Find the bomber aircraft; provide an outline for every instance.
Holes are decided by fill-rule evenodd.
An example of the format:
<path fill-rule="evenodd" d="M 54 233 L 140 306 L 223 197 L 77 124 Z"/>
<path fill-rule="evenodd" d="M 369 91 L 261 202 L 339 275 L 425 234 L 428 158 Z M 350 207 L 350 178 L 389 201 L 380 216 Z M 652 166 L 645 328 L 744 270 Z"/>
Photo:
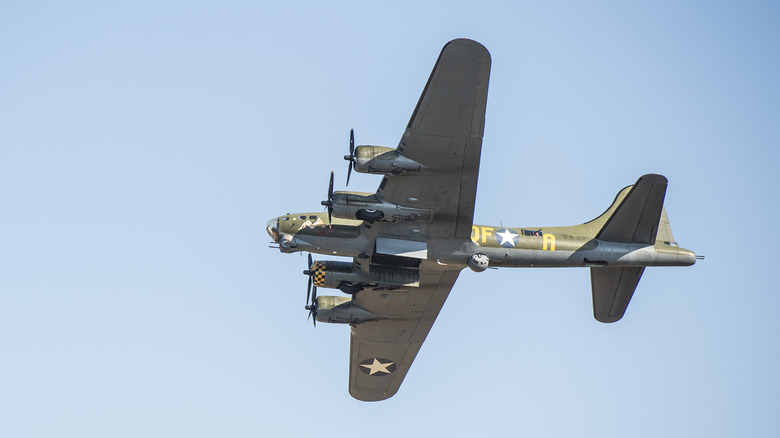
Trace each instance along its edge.
<path fill-rule="evenodd" d="M 350 131 L 347 184 L 352 171 L 383 175 L 376 193 L 333 191 L 332 171 L 324 212 L 287 214 L 269 221 L 267 231 L 282 253 L 308 252 L 309 267 L 303 273 L 309 276 L 306 304 L 314 321 L 351 325 L 351 348 L 349 364 L 349 393 L 358 400 L 377 401 L 392 397 L 398 390 L 462 269 L 468 267 L 479 273 L 490 267 L 590 267 L 594 318 L 604 324 L 621 320 L 646 266 L 690 266 L 699 258 L 694 252 L 677 246 L 663 205 L 668 179 L 655 173 L 641 176 L 634 185 L 622 189 L 604 214 L 584 224 L 567 227 L 511 227 L 474 225 L 473 219 L 491 63 L 490 53 L 479 43 L 465 39 L 455 39 L 444 46 L 397 147 L 354 146 L 354 134 Z M 341 296 L 317 296 L 317 287 L 335 288 L 346 294 Z M 347 257 L 352 261 L 312 260 L 311 253 Z"/>

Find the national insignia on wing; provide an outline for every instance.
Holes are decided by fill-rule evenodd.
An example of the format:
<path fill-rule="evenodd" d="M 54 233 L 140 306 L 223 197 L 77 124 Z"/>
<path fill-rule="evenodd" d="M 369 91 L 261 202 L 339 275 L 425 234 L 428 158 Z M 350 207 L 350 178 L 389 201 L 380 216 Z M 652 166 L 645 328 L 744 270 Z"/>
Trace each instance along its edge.
<path fill-rule="evenodd" d="M 397 367 L 395 363 L 388 359 L 372 358 L 360 362 L 359 367 L 361 371 L 370 376 L 384 376 L 393 373 Z"/>

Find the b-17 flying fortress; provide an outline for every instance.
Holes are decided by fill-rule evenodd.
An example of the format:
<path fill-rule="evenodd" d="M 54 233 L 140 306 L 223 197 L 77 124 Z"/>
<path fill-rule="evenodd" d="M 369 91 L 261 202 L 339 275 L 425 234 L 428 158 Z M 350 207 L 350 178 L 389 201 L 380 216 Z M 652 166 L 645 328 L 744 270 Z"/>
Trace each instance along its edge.
<path fill-rule="evenodd" d="M 270 220 L 266 230 L 283 253 L 309 252 L 307 309 L 318 322 L 349 324 L 351 331 L 351 348 L 349 366 L 349 393 L 358 400 L 377 401 L 392 397 L 399 388 L 462 269 L 467 267 L 480 273 L 490 267 L 590 267 L 594 318 L 605 323 L 621 320 L 646 266 L 691 266 L 701 257 L 675 243 L 664 206 L 667 178 L 656 174 L 647 174 L 619 192 L 609 208 L 601 216 L 586 223 L 568 227 L 504 227 L 473 224 L 473 219 L 491 64 L 490 54 L 480 43 L 460 38 L 444 46 L 397 147 L 355 146 L 352 133 L 350 137 L 348 184 L 351 171 L 384 175 L 375 193 L 334 191 L 332 172 L 324 212 L 289 214 Z M 352 261 L 313 260 L 310 253 L 346 257 Z M 332 296 L 317 295 L 317 287 L 340 289 L 345 295 Z"/>

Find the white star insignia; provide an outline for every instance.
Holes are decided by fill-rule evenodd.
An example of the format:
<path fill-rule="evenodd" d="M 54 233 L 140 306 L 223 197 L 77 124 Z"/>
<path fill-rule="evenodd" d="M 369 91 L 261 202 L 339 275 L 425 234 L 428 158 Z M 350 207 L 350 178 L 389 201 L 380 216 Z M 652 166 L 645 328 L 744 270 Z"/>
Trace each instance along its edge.
<path fill-rule="evenodd" d="M 381 363 L 377 358 L 373 358 L 373 363 L 369 364 L 360 364 L 360 366 L 365 368 L 369 371 L 368 374 L 371 375 L 378 373 L 390 374 L 393 371 L 388 369 L 394 365 L 394 362 L 390 361 L 386 363 Z"/>
<path fill-rule="evenodd" d="M 504 228 L 503 232 L 497 232 L 496 235 L 501 237 L 500 246 L 509 247 L 514 247 L 516 243 L 515 238 L 519 235 L 509 230 Z"/>

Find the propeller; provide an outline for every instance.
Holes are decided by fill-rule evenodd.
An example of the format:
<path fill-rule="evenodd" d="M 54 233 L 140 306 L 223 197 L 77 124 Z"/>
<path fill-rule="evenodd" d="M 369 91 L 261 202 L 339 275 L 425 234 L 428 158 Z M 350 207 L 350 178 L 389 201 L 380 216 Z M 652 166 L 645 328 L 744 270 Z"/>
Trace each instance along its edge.
<path fill-rule="evenodd" d="M 352 128 L 350 131 L 350 137 L 349 150 L 350 154 L 344 156 L 344 159 L 350 162 L 348 166 L 348 171 L 346 185 L 348 185 L 350 178 L 352 169 L 355 167 L 356 160 L 356 156 L 354 154 L 355 149 L 354 138 L 354 131 Z"/>
<path fill-rule="evenodd" d="M 324 201 L 321 201 L 321 205 L 327 207 L 329 221 L 329 225 L 332 226 L 333 200 L 333 191 L 334 177 L 334 173 L 332 170 L 330 177 L 328 192 L 328 199 Z"/>
<path fill-rule="evenodd" d="M 314 273 L 312 270 L 313 261 L 311 253 L 309 253 L 308 258 L 308 262 L 309 268 L 302 272 L 309 277 L 308 280 L 306 303 L 305 309 L 310 311 L 307 317 L 307 322 L 310 317 L 314 316 L 313 323 L 316 328 L 316 310 L 317 288 L 318 287 L 314 286 L 313 291 L 313 297 L 312 294 L 312 289 L 313 277 Z M 311 304 L 309 304 L 310 300 L 311 296 Z"/>

